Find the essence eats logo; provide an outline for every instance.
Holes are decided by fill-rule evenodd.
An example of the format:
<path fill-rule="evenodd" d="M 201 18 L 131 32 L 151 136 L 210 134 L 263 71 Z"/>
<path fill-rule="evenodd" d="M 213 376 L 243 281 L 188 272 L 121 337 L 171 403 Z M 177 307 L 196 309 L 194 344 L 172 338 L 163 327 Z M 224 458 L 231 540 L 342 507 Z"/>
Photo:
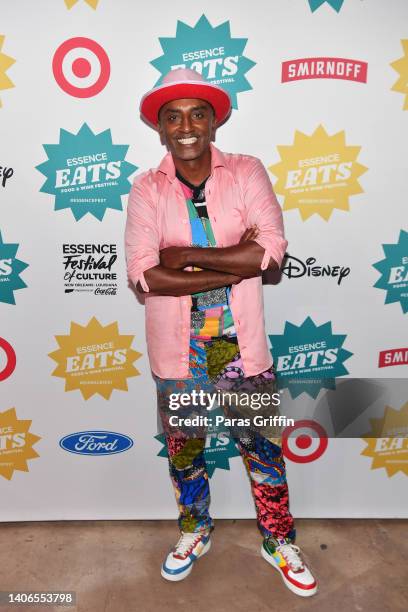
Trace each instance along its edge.
<path fill-rule="evenodd" d="M 308 0 L 308 2 L 312 12 L 316 11 L 319 8 L 324 4 L 326 3 L 330 5 L 337 13 L 339 13 L 341 9 L 344 2 L 344 0 Z"/>
<path fill-rule="evenodd" d="M 408 231 L 400 230 L 399 241 L 395 244 L 384 244 L 383 247 L 385 258 L 372 266 L 382 274 L 381 278 L 375 283 L 374 287 L 385 290 L 386 292 L 385 304 L 399 302 L 404 314 L 408 311 Z"/>
<path fill-rule="evenodd" d="M 65 41 L 59 46 L 54 55 L 52 63 L 52 67 L 54 78 L 61 89 L 66 93 L 74 97 L 83 98 L 87 98 L 92 97 L 100 93 L 105 87 L 109 80 L 110 74 L 110 62 L 108 56 L 102 46 L 95 41 L 91 39 L 83 37 L 75 37 Z"/>
<path fill-rule="evenodd" d="M 268 168 L 278 179 L 274 186 L 276 192 L 284 197 L 283 210 L 299 209 L 302 220 L 306 220 L 316 214 L 328 222 L 334 209 L 349 211 L 349 197 L 363 192 L 357 179 L 368 169 L 356 161 L 362 147 L 345 145 L 345 131 L 329 136 L 321 124 L 311 136 L 296 130 L 293 145 L 282 145 L 277 147 L 282 160 Z"/>
<path fill-rule="evenodd" d="M 63 437 L 59 442 L 60 447 L 67 451 L 75 454 L 96 456 L 117 454 L 125 451 L 133 446 L 133 440 L 128 436 L 119 433 L 99 430 L 93 430 L 74 433 Z"/>
<path fill-rule="evenodd" d="M 10 343 L 5 339 L 0 337 L 0 382 L 5 380 L 12 375 L 15 369 L 16 365 L 16 355 L 14 350 Z"/>
<path fill-rule="evenodd" d="M 4 412 L 0 412 L 0 475 L 10 481 L 15 471 L 29 472 L 27 461 L 39 457 L 38 453 L 33 449 L 33 445 L 42 438 L 29 432 L 32 420 L 18 420 L 15 408 L 12 408 Z"/>
<path fill-rule="evenodd" d="M 229 20 L 213 28 L 206 16 L 202 15 L 193 28 L 181 21 L 177 22 L 176 36 L 172 38 L 161 37 L 159 40 L 163 51 L 163 55 L 150 62 L 162 75 L 156 84 L 160 84 L 163 76 L 171 70 L 179 68 L 190 68 L 203 75 L 204 78 L 213 84 L 223 87 L 231 97 L 233 108 L 238 109 L 237 93 L 252 89 L 245 75 L 256 63 L 242 55 L 244 51 L 248 38 L 231 38 Z"/>
<path fill-rule="evenodd" d="M 363 83 L 367 83 L 367 73 L 368 63 L 360 61 L 342 58 L 322 57 L 316 57 L 314 58 L 306 58 L 287 61 L 282 63 L 282 72 L 281 81 L 282 83 L 308 79 L 339 79 L 353 81 Z"/>
<path fill-rule="evenodd" d="M 0 302 L 15 305 L 14 291 L 28 287 L 20 277 L 20 275 L 29 265 L 16 258 L 17 251 L 20 246 L 16 243 L 5 243 L 0 232 Z"/>
<path fill-rule="evenodd" d="M 320 326 L 316 325 L 311 318 L 307 317 L 301 325 L 297 326 L 287 321 L 282 335 L 269 335 L 272 348 L 271 353 L 275 364 L 279 387 L 282 388 L 287 387 L 292 397 L 295 398 L 303 392 L 307 393 L 311 397 L 316 398 L 321 388 L 335 389 L 335 378 L 349 373 L 344 366 L 344 361 L 351 357 L 352 353 L 342 347 L 347 335 L 332 334 L 332 323 L 328 322 Z"/>
<path fill-rule="evenodd" d="M 397 60 L 391 63 L 392 68 L 399 73 L 399 77 L 392 87 L 392 91 L 404 94 L 405 98 L 403 108 L 403 110 L 408 110 L 408 38 L 401 41 L 404 53 L 404 56 Z"/>
<path fill-rule="evenodd" d="M 55 211 L 70 208 L 76 221 L 89 213 L 101 222 L 107 208 L 122 210 L 121 196 L 129 193 L 131 185 L 128 178 L 138 167 L 124 160 L 130 145 L 113 145 L 111 131 L 108 129 L 95 135 L 85 122 L 77 134 L 73 134 L 65 130 L 60 129 L 60 143 L 52 145 L 42 145 L 49 159 L 35 168 L 48 178 L 41 188 L 42 192 L 55 195 Z"/>
<path fill-rule="evenodd" d="M 328 277 L 337 279 L 337 284 L 340 285 L 343 279 L 347 277 L 350 272 L 350 268 L 338 265 L 315 265 L 317 260 L 313 257 L 309 257 L 304 261 L 288 254 L 286 254 L 283 265 L 281 269 L 282 273 L 290 279 L 295 278 L 310 277 L 321 278 Z"/>
<path fill-rule="evenodd" d="M 2 48 L 4 43 L 5 37 L 4 35 L 0 35 L 0 91 L 14 87 L 14 85 L 10 78 L 7 76 L 6 71 L 16 62 L 13 58 L 8 56 L 2 52 Z M 2 101 L 0 97 L 0 109 L 2 106 Z"/>
<path fill-rule="evenodd" d="M 393 366 L 404 365 L 408 365 L 408 347 L 404 348 L 401 348 L 384 350 L 379 353 L 379 358 L 378 367 L 380 368 Z"/>
<path fill-rule="evenodd" d="M 92 8 L 95 9 L 97 8 L 99 1 L 100 0 L 84 0 L 85 3 Z M 69 10 L 81 0 L 64 0 L 65 4 L 66 5 Z"/>
<path fill-rule="evenodd" d="M 83 292 L 90 292 L 96 295 L 117 295 L 117 275 L 115 263 L 117 262 L 117 244 L 98 244 L 90 243 L 88 244 L 63 244 L 62 248 L 64 275 L 64 293 Z"/>
<path fill-rule="evenodd" d="M 52 375 L 61 378 L 65 378 L 65 391 L 79 390 L 86 401 L 96 393 L 108 400 L 114 389 L 128 391 L 127 378 L 136 376 L 141 373 L 133 366 L 133 362 L 140 358 L 141 354 L 130 347 L 135 336 L 127 335 L 120 335 L 117 321 L 104 327 L 94 316 L 85 327 L 73 322 L 72 321 L 69 335 L 57 335 L 56 339 L 60 348 L 48 355 L 58 364 Z"/>
<path fill-rule="evenodd" d="M 367 444 L 366 448 L 360 454 L 372 458 L 371 470 L 382 468 L 386 469 L 387 477 L 391 477 L 400 471 L 408 476 L 408 401 L 398 411 L 389 406 L 386 406 L 383 418 L 373 418 L 369 419 L 371 424 L 372 430 L 364 435 L 363 439 Z"/>

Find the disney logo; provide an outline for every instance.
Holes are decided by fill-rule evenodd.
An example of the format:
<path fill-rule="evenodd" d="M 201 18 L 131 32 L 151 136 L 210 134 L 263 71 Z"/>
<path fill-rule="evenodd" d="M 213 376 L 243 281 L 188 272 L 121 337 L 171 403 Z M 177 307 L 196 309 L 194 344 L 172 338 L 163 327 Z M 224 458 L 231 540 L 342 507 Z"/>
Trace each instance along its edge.
<path fill-rule="evenodd" d="M 283 265 L 282 272 L 289 278 L 300 278 L 304 276 L 327 277 L 337 278 L 337 284 L 340 285 L 343 279 L 348 276 L 350 272 L 350 268 L 337 265 L 333 266 L 329 265 L 313 265 L 317 262 L 316 258 L 312 257 L 307 258 L 304 262 L 300 259 L 287 254 L 284 266 Z"/>

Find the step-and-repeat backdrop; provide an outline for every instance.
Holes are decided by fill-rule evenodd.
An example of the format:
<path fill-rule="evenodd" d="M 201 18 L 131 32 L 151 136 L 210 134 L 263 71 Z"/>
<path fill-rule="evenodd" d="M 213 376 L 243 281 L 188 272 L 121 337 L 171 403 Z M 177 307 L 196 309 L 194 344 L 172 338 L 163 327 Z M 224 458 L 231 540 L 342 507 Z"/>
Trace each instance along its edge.
<path fill-rule="evenodd" d="M 221 150 L 257 155 L 267 168 L 282 208 L 289 245 L 281 282 L 264 285 L 265 323 L 274 360 L 297 376 L 319 370 L 325 358 L 327 377 L 404 378 L 408 371 L 408 235 L 407 231 L 408 3 L 404 0 L 258 0 L 254 3 L 210 0 L 203 4 L 158 0 L 150 5 L 127 0 L 1 0 L 0 47 L 0 520 L 172 518 L 176 511 L 162 438 L 157 433 L 155 393 L 146 351 L 143 307 L 127 283 L 123 239 L 128 195 L 134 176 L 158 164 L 165 152 L 156 133 L 141 122 L 138 113 L 139 98 L 170 69 L 181 66 L 191 67 L 230 92 L 234 109 L 229 122 L 218 131 L 216 144 Z M 312 435 L 318 426 L 310 418 L 286 435 L 285 445 L 293 514 L 304 517 L 407 517 L 408 443 L 390 436 L 406 419 L 408 397 L 384 405 L 360 439 L 335 439 Z M 212 510 L 215 517 L 254 517 L 254 511 L 244 467 L 234 445 L 221 435 L 208 437 L 206 452 L 212 488 Z M 298 386 L 288 390 L 300 408 L 324 389 Z"/>

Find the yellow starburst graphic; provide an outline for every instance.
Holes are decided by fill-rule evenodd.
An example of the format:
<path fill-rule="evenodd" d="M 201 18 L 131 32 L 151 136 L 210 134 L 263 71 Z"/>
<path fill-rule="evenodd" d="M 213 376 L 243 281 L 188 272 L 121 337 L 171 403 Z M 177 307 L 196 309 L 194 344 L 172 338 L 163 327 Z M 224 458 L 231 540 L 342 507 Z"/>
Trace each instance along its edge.
<path fill-rule="evenodd" d="M 86 4 L 88 4 L 91 8 L 96 9 L 99 2 L 99 0 L 84 0 Z M 64 0 L 66 5 L 68 9 L 70 9 L 81 0 Z"/>
<path fill-rule="evenodd" d="M 306 220 L 314 214 L 320 215 L 324 220 L 328 221 L 334 209 L 349 211 L 349 196 L 363 192 L 357 179 L 368 169 L 356 161 L 361 148 L 360 146 L 346 146 L 345 141 L 345 131 L 329 136 L 322 125 L 319 125 L 311 136 L 296 130 L 293 145 L 283 145 L 277 147 L 282 160 L 268 168 L 278 179 L 274 186 L 276 193 L 284 196 L 283 210 L 299 209 L 302 220 Z"/>
<path fill-rule="evenodd" d="M 404 56 L 390 64 L 399 74 L 399 77 L 391 89 L 399 93 L 405 94 L 405 99 L 403 107 L 403 110 L 408 110 L 408 39 L 402 39 L 401 42 L 404 52 Z"/>
<path fill-rule="evenodd" d="M 371 469 L 385 468 L 388 476 L 391 477 L 399 471 L 405 473 L 408 477 L 408 401 L 399 410 L 396 410 L 389 406 L 386 406 L 383 418 L 374 418 L 370 419 L 372 431 L 366 434 L 363 440 L 367 442 L 367 446 L 360 454 L 373 458 Z"/>
<path fill-rule="evenodd" d="M 10 408 L 0 414 L 0 475 L 10 481 L 15 470 L 29 472 L 27 460 L 34 459 L 40 456 L 32 447 L 41 437 L 28 432 L 32 422 L 31 420 L 18 420 L 15 408 Z"/>
<path fill-rule="evenodd" d="M 14 87 L 14 84 L 11 80 L 6 74 L 6 72 L 15 62 L 15 60 L 1 52 L 5 38 L 5 35 L 0 35 L 0 91 L 6 89 Z M 2 106 L 2 102 L 0 97 L 0 109 Z"/>
<path fill-rule="evenodd" d="M 48 355 L 59 364 L 51 375 L 58 377 L 65 378 L 65 391 L 80 390 L 85 400 L 97 393 L 106 399 L 110 398 L 113 389 L 128 391 L 127 378 L 141 374 L 133 365 L 134 361 L 141 357 L 141 354 L 130 347 L 135 336 L 127 335 L 119 335 L 118 323 L 115 322 L 103 327 L 94 316 L 85 327 L 71 321 L 70 335 L 55 336 L 59 349 Z"/>

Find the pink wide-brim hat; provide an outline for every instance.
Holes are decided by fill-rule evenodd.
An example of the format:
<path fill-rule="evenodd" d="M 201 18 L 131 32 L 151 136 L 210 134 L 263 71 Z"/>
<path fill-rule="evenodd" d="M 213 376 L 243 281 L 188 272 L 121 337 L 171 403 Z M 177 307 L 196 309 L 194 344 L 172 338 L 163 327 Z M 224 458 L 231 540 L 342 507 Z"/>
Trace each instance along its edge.
<path fill-rule="evenodd" d="M 231 112 L 231 100 L 229 94 L 223 89 L 205 80 L 203 76 L 194 70 L 190 69 L 179 68 L 170 71 L 163 79 L 161 84 L 155 87 L 144 95 L 140 104 L 140 113 L 143 119 L 154 128 L 157 129 L 159 111 L 162 106 L 170 101 L 185 98 L 202 99 L 209 103 L 214 109 L 216 119 L 218 125 L 222 124 L 229 116 Z"/>

